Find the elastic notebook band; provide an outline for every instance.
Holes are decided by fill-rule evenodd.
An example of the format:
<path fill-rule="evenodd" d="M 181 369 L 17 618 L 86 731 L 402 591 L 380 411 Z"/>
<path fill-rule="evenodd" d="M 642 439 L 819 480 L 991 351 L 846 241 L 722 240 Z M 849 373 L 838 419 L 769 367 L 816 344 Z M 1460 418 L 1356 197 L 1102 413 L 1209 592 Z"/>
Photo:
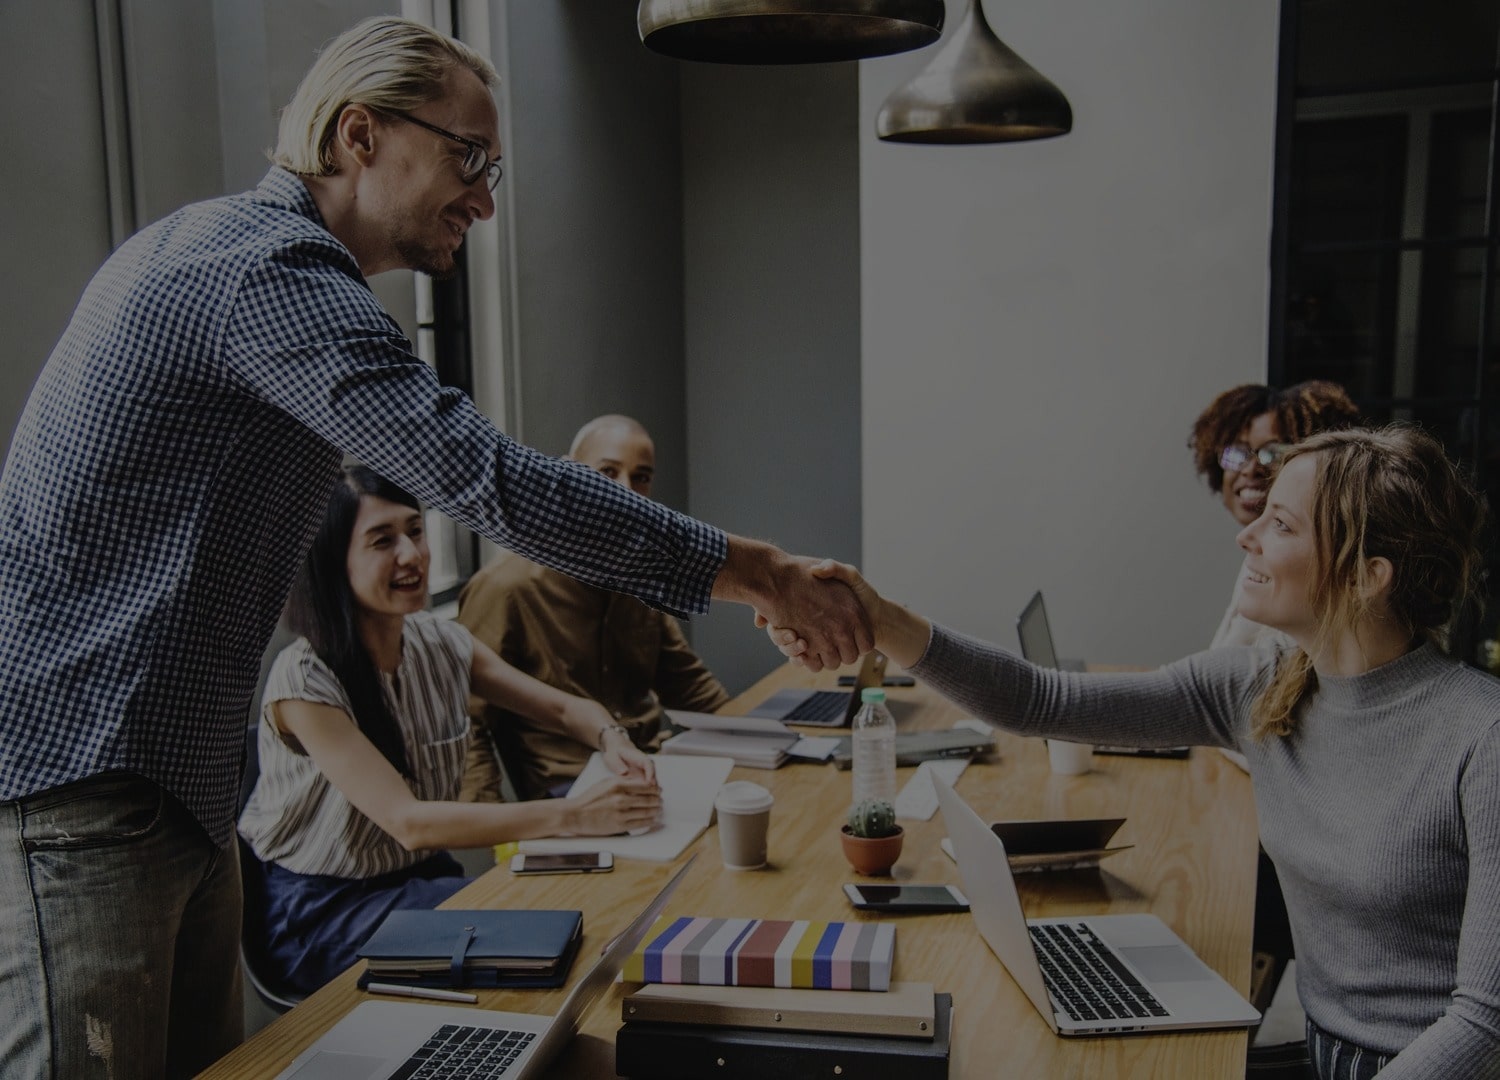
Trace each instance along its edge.
<path fill-rule="evenodd" d="M 450 983 L 455 987 L 461 987 L 465 985 L 464 961 L 468 949 L 475 935 L 475 928 L 471 926 L 465 926 L 461 930 L 457 939 L 450 963 Z"/>

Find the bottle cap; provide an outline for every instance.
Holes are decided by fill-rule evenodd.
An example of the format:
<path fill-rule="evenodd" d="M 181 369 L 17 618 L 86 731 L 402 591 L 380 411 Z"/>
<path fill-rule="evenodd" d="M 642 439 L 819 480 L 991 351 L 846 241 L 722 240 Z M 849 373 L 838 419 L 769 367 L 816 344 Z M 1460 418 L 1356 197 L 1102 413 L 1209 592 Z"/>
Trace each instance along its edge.
<path fill-rule="evenodd" d="M 884 690 L 880 688 L 871 687 L 861 690 L 861 701 L 867 703 L 883 703 L 886 699 L 886 695 Z"/>

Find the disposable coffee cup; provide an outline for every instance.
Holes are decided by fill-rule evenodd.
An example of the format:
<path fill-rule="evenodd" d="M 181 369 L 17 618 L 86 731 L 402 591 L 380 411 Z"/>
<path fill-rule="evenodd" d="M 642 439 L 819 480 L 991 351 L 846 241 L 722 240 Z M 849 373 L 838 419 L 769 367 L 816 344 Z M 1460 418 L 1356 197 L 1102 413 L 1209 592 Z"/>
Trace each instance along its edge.
<path fill-rule="evenodd" d="M 774 801 L 771 792 L 761 785 L 744 780 L 723 784 L 715 800 L 722 859 L 726 869 L 749 870 L 765 866 L 767 862 L 767 840 L 770 811 Z"/>
<path fill-rule="evenodd" d="M 1053 773 L 1063 775 L 1077 775 L 1090 771 L 1094 751 L 1092 745 L 1067 742 L 1048 738 L 1047 743 L 1050 766 Z"/>

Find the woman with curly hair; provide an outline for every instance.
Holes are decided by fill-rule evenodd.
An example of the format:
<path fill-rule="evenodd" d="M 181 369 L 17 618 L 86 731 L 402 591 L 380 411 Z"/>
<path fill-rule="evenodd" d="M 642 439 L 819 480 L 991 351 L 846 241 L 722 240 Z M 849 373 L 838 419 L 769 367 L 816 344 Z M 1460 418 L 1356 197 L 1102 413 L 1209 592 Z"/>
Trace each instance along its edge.
<path fill-rule="evenodd" d="M 1271 469 L 1291 445 L 1319 432 L 1347 428 L 1360 423 L 1359 411 L 1342 387 L 1329 381 L 1311 380 L 1283 389 L 1257 384 L 1240 385 L 1217 396 L 1196 420 L 1188 444 L 1193 453 L 1196 470 L 1241 528 L 1248 525 L 1262 513 Z M 1273 631 L 1238 614 L 1243 585 L 1243 570 L 1210 647 L 1286 643 Z"/>

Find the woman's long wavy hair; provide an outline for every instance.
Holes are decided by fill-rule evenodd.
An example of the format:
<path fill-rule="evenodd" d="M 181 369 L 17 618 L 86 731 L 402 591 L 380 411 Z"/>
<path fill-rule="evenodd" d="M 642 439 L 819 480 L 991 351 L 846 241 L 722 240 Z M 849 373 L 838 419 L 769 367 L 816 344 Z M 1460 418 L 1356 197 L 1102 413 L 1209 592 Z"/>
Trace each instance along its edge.
<path fill-rule="evenodd" d="M 1298 457 L 1316 455 L 1317 468 L 1312 495 L 1312 516 L 1318 562 L 1310 601 L 1319 626 L 1312 650 L 1317 654 L 1370 618 L 1394 618 L 1412 641 L 1430 641 L 1446 649 L 1451 628 L 1476 591 L 1481 565 L 1480 536 L 1484 515 L 1482 502 L 1436 440 L 1413 426 L 1395 424 L 1382 429 L 1327 432 L 1305 440 L 1288 453 L 1281 467 Z M 1299 708 L 1316 686 L 1317 677 L 1309 654 L 1299 648 L 1283 656 L 1269 685 L 1256 700 L 1252 714 L 1253 736 L 1287 736 L 1294 729 Z M 1385 557 L 1393 567 L 1391 584 L 1380 611 L 1370 590 L 1369 559 Z"/>
<path fill-rule="evenodd" d="M 362 498 L 371 496 L 421 511 L 417 499 L 363 465 L 348 466 L 334 489 L 323 520 L 299 574 L 289 601 L 288 620 L 292 630 L 305 637 L 338 679 L 348 696 L 357 726 L 403 776 L 411 775 L 399 726 L 386 701 L 376 664 L 358 635 L 358 604 L 348 580 L 347 561 L 351 538 Z"/>

